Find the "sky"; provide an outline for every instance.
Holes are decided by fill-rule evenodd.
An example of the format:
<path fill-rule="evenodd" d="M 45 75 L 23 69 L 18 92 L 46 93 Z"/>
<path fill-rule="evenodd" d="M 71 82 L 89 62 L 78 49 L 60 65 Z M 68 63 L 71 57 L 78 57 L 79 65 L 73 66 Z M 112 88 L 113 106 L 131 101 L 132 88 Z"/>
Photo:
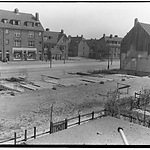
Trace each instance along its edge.
<path fill-rule="evenodd" d="M 108 2 L 110 1 L 104 2 L 76 2 L 53 2 L 54 3 L 43 1 L 45 2 L 34 2 L 34 3 L 26 1 L 27 2 L 23 2 L 0 2 L 0 9 L 13 11 L 15 8 L 19 8 L 19 12 L 28 13 L 35 15 L 36 11 L 39 13 L 39 17 L 44 29 L 48 28 L 52 31 L 58 32 L 62 29 L 64 30 L 65 34 L 73 36 L 79 36 L 83 35 L 84 38 L 89 39 L 93 38 L 100 39 L 104 34 L 109 36 L 110 34 L 114 35 L 118 35 L 119 37 L 123 37 L 130 31 L 134 24 L 134 18 L 138 18 L 139 22 L 147 23 L 150 24 L 150 2 Z"/>

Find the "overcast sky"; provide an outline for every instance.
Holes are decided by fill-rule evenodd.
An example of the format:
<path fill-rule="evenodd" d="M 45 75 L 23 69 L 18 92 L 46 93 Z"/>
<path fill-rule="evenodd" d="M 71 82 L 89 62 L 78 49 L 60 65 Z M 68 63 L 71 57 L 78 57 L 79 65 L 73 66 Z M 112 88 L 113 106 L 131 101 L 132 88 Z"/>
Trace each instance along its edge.
<path fill-rule="evenodd" d="M 101 38 L 103 34 L 110 35 L 110 34 L 117 35 L 123 38 L 129 30 L 133 27 L 135 18 L 138 18 L 139 22 L 141 22 L 150 24 L 150 2 L 136 3 L 138 2 L 130 3 L 132 2 L 126 3 L 107 3 L 109 2 L 101 3 L 102 2 L 94 3 L 87 2 L 83 3 L 74 3 L 76 2 L 68 3 L 56 3 L 44 2 L 30 3 L 32 2 L 8 3 L 0 2 L 0 9 L 8 10 L 12 11 L 16 8 L 18 8 L 20 12 L 35 14 L 37 11 L 39 14 L 40 20 L 44 28 L 48 28 L 52 31 L 60 31 L 62 28 L 66 34 L 71 36 L 82 35 L 87 39 L 94 38 Z"/>

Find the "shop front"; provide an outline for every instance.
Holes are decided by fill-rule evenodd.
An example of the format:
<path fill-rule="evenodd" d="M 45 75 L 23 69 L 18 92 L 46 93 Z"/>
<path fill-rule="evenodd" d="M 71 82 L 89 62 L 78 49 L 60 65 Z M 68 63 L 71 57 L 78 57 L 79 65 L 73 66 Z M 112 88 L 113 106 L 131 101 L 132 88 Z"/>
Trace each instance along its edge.
<path fill-rule="evenodd" d="M 23 61 L 32 60 L 36 60 L 37 50 L 37 48 L 13 48 L 12 51 L 13 56 L 13 60 L 25 60 Z"/>

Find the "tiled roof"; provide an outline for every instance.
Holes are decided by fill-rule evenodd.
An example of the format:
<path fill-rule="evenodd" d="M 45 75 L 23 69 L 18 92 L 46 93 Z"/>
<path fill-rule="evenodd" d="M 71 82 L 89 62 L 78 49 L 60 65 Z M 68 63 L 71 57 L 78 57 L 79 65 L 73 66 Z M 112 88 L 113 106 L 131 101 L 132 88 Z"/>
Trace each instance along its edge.
<path fill-rule="evenodd" d="M 24 22 L 27 21 L 33 22 L 34 24 L 40 21 L 36 21 L 35 16 L 31 15 L 33 14 L 24 13 L 18 12 L 20 13 L 15 13 L 14 11 L 0 10 L 0 27 L 5 28 L 21 29 L 32 30 L 44 31 L 43 26 L 42 28 L 42 24 L 38 27 L 34 25 L 34 27 L 31 27 L 24 25 Z M 21 21 L 21 25 L 13 25 L 10 23 L 10 19 L 11 20 L 15 19 L 13 20 L 19 20 Z M 8 19 L 8 23 L 4 23 L 3 24 L 2 19 L 5 19 L 3 18 Z"/>
<path fill-rule="evenodd" d="M 60 32 L 48 31 L 44 31 L 43 36 L 49 37 L 48 38 L 46 42 L 46 43 L 53 44 L 57 44 L 57 43 L 61 38 L 64 34 Z"/>

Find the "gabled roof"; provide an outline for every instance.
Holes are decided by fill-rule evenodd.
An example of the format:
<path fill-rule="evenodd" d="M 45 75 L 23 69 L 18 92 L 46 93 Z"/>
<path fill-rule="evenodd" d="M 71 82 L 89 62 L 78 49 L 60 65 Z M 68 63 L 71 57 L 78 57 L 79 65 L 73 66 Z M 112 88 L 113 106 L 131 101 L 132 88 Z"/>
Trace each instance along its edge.
<path fill-rule="evenodd" d="M 98 41 L 97 39 L 90 39 L 86 40 L 86 41 L 90 49 L 93 49 L 96 44 Z"/>
<path fill-rule="evenodd" d="M 18 12 L 18 13 L 13 12 L 15 11 L 0 10 L 0 27 L 5 28 L 21 29 L 32 30 L 44 31 L 44 30 L 41 23 L 39 21 L 36 21 L 35 16 L 34 16 L 31 14 Z M 33 27 L 25 26 L 24 23 L 25 21 L 34 22 L 32 23 L 37 23 L 39 22 L 40 24 L 40 26 L 39 27 L 35 26 Z M 17 20 L 21 21 L 21 25 L 12 25 L 10 22 L 10 20 Z M 5 19 L 3 18 L 8 19 L 8 23 L 4 23 L 3 24 L 2 19 Z"/>
<path fill-rule="evenodd" d="M 146 30 L 149 35 L 150 35 L 150 24 L 142 23 L 140 23 L 142 27 Z"/>
<path fill-rule="evenodd" d="M 78 46 L 78 45 L 81 41 L 83 39 L 82 35 L 81 37 L 76 36 L 78 37 L 70 37 L 71 40 L 69 44 L 70 48 L 72 46 Z"/>
<path fill-rule="evenodd" d="M 44 31 L 43 34 L 44 38 L 46 36 L 47 38 L 48 36 L 47 41 L 43 41 L 50 44 L 57 44 L 58 40 L 58 35 L 59 37 L 60 32 L 46 31 Z M 49 37 L 50 37 L 50 38 L 49 39 Z"/>

